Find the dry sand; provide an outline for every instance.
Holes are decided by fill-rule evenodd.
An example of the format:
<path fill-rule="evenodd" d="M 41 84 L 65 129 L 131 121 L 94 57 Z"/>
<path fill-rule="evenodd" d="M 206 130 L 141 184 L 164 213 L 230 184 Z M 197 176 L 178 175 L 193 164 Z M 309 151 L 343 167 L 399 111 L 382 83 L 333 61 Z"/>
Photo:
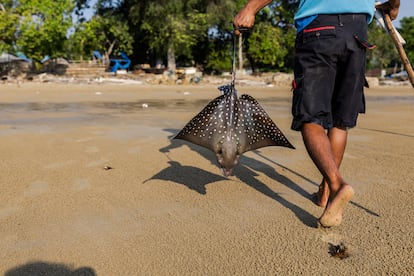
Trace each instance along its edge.
<path fill-rule="evenodd" d="M 223 178 L 213 155 L 209 151 L 181 141 L 173 141 L 169 138 L 180 129 L 210 100 L 219 94 L 215 86 L 166 86 L 33 83 L 24 83 L 19 87 L 15 84 L 0 84 L 0 273 L 7 275 L 64 275 L 76 271 L 73 275 L 302 275 L 310 274 L 329 275 L 409 275 L 414 273 L 414 188 L 414 89 L 406 87 L 367 89 L 367 114 L 360 117 L 358 127 L 350 131 L 349 144 L 341 169 L 344 176 L 355 187 L 356 195 L 345 211 L 343 225 L 330 229 L 316 229 L 316 220 L 323 210 L 311 201 L 321 178 L 306 153 L 299 133 L 290 130 L 290 93 L 288 88 L 238 86 L 239 93 L 248 93 L 257 99 L 297 149 L 269 147 L 245 154 L 233 177 Z M 344 259 L 331 257 L 328 247 L 341 242 L 348 248 L 349 257 Z"/>

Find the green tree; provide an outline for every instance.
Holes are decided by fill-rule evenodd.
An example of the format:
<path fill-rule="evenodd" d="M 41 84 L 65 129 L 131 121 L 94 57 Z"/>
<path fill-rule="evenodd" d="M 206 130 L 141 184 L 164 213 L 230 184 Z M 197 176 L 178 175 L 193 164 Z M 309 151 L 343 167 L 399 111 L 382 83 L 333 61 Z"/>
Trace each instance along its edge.
<path fill-rule="evenodd" d="M 243 0 L 234 1 L 224 0 L 213 1 L 215 0 L 211 0 L 206 2 L 206 7 L 208 30 L 207 28 L 208 35 L 200 39 L 194 50 L 194 58 L 199 64 L 203 64 L 206 72 L 219 73 L 231 70 L 233 58 L 238 54 L 234 52 L 234 44 L 238 43 L 233 36 L 233 30 L 232 19 L 237 12 L 247 2 Z"/>
<path fill-rule="evenodd" d="M 284 66 L 277 69 L 288 71 L 293 71 L 294 55 L 294 50 L 296 34 L 296 29 L 294 26 L 294 14 L 296 11 L 299 4 L 299 0 L 280 0 L 276 2 L 275 1 L 273 6 L 271 6 L 273 9 L 274 19 L 272 20 L 272 24 L 282 29 L 283 35 L 283 44 L 287 51 L 287 53 L 284 57 Z"/>
<path fill-rule="evenodd" d="M 85 22 L 86 20 L 86 18 L 84 16 L 84 11 L 89 8 L 91 8 L 90 3 L 91 0 L 74 0 L 75 4 L 74 12 L 77 22 Z"/>
<path fill-rule="evenodd" d="M 167 53 L 168 66 L 170 70 L 175 71 L 176 61 L 176 56 L 182 56 L 191 60 L 192 51 L 192 47 L 197 44 L 197 41 L 200 35 L 207 35 L 207 15 L 200 11 L 203 7 L 202 2 L 198 0 L 173 0 L 151 1 L 136 1 L 130 7 L 129 15 L 132 21 L 139 29 L 140 38 L 146 41 L 149 48 L 159 53 Z"/>
<path fill-rule="evenodd" d="M 228 0 L 189 0 L 157 1 L 141 0 L 121 1 L 117 4 L 110 0 L 103 0 L 99 3 L 98 14 L 103 14 L 108 12 L 122 14 L 122 18 L 128 20 L 130 30 L 135 39 L 134 52 L 141 54 L 136 58 L 143 61 L 143 56 L 149 56 L 166 60 L 170 69 L 174 70 L 176 60 L 182 63 L 203 64 L 208 71 L 220 71 L 231 68 L 233 38 L 232 34 L 233 28 L 231 21 L 238 10 L 245 4 L 245 0 L 232 1 Z M 271 24 L 287 25 L 273 19 Z M 280 18 L 283 12 L 276 13 Z M 267 21 L 272 20 L 268 15 Z M 280 64 L 284 64 L 283 57 Z"/>
<path fill-rule="evenodd" d="M 90 21 L 80 23 L 73 34 L 69 39 L 68 47 L 73 59 L 87 59 L 91 57 L 93 51 L 98 50 L 103 54 L 106 60 L 108 60 L 110 55 L 114 54 L 118 54 L 122 51 L 128 54 L 132 53 L 133 38 L 129 32 L 127 22 L 117 15 L 100 16 L 98 15 L 93 17 Z"/>
<path fill-rule="evenodd" d="M 284 31 L 292 28 L 294 24 L 294 14 L 298 6 L 298 2 L 283 0 L 279 0 L 277 1 L 273 1 L 268 7 L 268 9 L 264 9 L 261 15 L 262 20 L 268 21 L 274 26 L 281 27 Z"/>
<path fill-rule="evenodd" d="M 0 53 L 4 52 L 8 52 L 13 50 L 15 39 L 15 33 L 16 35 L 19 20 L 19 16 L 16 11 L 15 7 L 13 7 L 13 1 L 9 0 L 11 1 L 6 1 L 0 4 Z"/>
<path fill-rule="evenodd" d="M 21 0 L 14 3 L 17 12 L 20 16 L 17 34 L 16 35 L 16 47 L 18 51 L 22 51 L 29 57 L 39 60 L 48 55 L 52 57 L 56 57 L 65 54 L 64 46 L 68 29 L 72 26 L 72 19 L 71 15 L 74 5 L 72 0 L 62 0 L 58 1 L 46 0 Z"/>
<path fill-rule="evenodd" d="M 296 32 L 293 26 L 293 15 L 295 7 L 290 4 L 286 1 L 278 0 L 280 1 L 274 1 L 269 5 L 260 11 L 256 16 L 256 20 L 255 25 L 247 39 L 247 50 L 246 55 L 252 68 L 256 72 L 266 70 L 292 70 L 294 47 Z"/>
<path fill-rule="evenodd" d="M 402 35 L 406 41 L 406 45 L 404 47 L 408 57 L 412 64 L 414 61 L 414 17 L 405 17 L 401 19 L 400 24 L 401 22 L 401 27 L 399 30 Z"/>
<path fill-rule="evenodd" d="M 399 61 L 398 53 L 391 39 L 385 30 L 383 29 L 377 24 L 374 22 L 368 27 L 368 36 L 371 43 L 376 45 L 375 49 L 367 51 L 367 69 L 375 69 L 373 68 L 383 69 L 387 68 L 392 62 Z"/>
<path fill-rule="evenodd" d="M 258 67 L 269 69 L 269 67 L 274 68 L 282 68 L 284 65 L 284 58 L 287 54 L 288 50 L 285 46 L 285 42 L 283 37 L 283 33 L 281 29 L 277 27 L 272 26 L 269 22 L 259 22 L 255 27 L 252 33 L 249 38 L 249 43 L 247 53 L 247 55 L 255 72 Z"/>
<path fill-rule="evenodd" d="M 204 43 L 199 43 L 207 48 L 204 49 L 205 54 L 202 56 L 200 56 L 200 51 L 198 56 L 200 63 L 204 65 L 205 73 L 220 74 L 224 71 L 230 71 L 232 67 L 232 62 L 235 55 L 233 47 L 233 43 L 237 43 L 228 35 L 217 33 L 213 33 L 215 34 L 210 34 L 209 39 Z"/>

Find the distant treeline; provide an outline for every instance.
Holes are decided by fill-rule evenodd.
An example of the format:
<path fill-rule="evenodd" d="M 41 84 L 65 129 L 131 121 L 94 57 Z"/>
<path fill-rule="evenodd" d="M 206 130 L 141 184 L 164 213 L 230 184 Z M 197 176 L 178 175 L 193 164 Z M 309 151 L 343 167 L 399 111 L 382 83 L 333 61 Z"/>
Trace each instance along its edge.
<path fill-rule="evenodd" d="M 239 44 L 232 34 L 232 23 L 233 17 L 247 0 L 162 0 L 158 1 L 142 0 L 99 0 L 90 8 L 92 0 L 63 0 L 57 1 L 47 0 L 29 1 L 7 0 L 0 3 L 0 52 L 15 53 L 22 53 L 29 58 L 39 62 L 46 56 L 53 58 L 62 57 L 72 60 L 90 60 L 94 51 L 99 51 L 104 59 L 126 53 L 132 60 L 131 66 L 138 64 L 148 64 L 152 66 L 162 64 L 173 70 L 178 66 L 197 66 L 207 73 L 218 73 L 230 70 L 233 58 L 234 46 Z M 255 27 L 249 32 L 243 34 L 243 65 L 255 71 L 292 71 L 294 49 L 295 29 L 293 25 L 293 15 L 298 1 L 280 1 L 274 1 L 257 15 Z M 399 63 L 398 55 L 390 38 L 377 24 L 370 24 L 370 42 L 377 45 L 376 49 L 368 52 L 368 68 L 385 68 Z M 408 43 L 405 47 L 410 60 L 414 60 L 414 17 L 402 18 L 400 31 Z M 85 10 L 93 10 L 92 17 L 85 18 Z"/>

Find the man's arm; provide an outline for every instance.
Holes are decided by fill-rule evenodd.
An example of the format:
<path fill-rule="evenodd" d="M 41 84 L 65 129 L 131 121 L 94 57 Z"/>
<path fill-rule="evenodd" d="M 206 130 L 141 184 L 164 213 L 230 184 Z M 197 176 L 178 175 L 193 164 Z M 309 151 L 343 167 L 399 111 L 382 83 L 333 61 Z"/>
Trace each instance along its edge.
<path fill-rule="evenodd" d="M 272 0 L 249 0 L 246 4 L 239 12 L 235 17 L 233 23 L 235 30 L 235 34 L 239 36 L 240 33 L 238 29 L 243 28 L 247 28 L 249 29 L 253 27 L 256 13 L 260 11 L 263 8 L 272 2 Z"/>
<path fill-rule="evenodd" d="M 391 20 L 393 20 L 397 18 L 399 11 L 400 4 L 400 0 L 390 0 L 388 1 L 383 3 L 376 6 L 376 8 L 382 10 L 382 11 L 390 16 Z"/>

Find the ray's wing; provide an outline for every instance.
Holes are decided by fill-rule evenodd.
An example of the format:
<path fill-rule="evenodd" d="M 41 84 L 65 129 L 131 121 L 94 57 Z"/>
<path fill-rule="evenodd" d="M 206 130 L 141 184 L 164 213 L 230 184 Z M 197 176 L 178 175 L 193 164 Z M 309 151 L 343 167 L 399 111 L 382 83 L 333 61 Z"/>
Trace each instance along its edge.
<path fill-rule="evenodd" d="M 213 100 L 186 125 L 173 139 L 180 139 L 185 140 L 214 151 L 217 143 L 222 135 L 223 131 L 226 127 L 225 117 L 228 112 L 228 103 L 231 95 L 226 94 L 218 97 Z"/>
<path fill-rule="evenodd" d="M 294 147 L 288 140 L 257 101 L 251 96 L 244 94 L 239 98 L 237 110 L 237 130 L 239 134 L 239 139 L 241 147 L 241 152 L 244 152 L 267 146 L 281 146 L 294 149 Z"/>

